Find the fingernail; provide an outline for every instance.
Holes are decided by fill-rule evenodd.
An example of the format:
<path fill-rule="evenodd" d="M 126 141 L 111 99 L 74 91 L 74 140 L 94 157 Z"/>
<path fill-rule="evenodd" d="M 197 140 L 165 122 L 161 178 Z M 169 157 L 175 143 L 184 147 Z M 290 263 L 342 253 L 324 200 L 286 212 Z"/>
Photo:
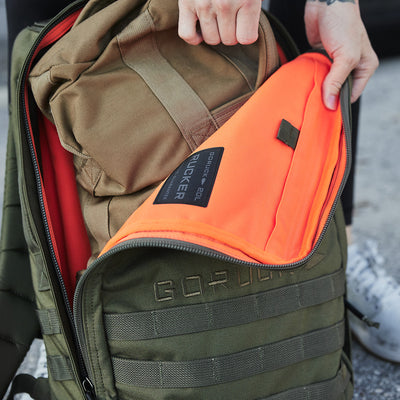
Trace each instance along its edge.
<path fill-rule="evenodd" d="M 336 110 L 337 106 L 337 96 L 330 94 L 332 95 L 328 95 L 327 99 L 325 104 L 328 109 L 332 110 Z"/>

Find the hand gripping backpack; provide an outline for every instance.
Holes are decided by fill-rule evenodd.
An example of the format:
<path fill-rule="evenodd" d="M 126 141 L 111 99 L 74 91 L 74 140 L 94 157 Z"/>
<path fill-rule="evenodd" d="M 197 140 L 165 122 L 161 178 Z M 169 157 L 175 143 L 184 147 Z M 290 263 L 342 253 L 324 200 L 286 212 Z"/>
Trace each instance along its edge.
<path fill-rule="evenodd" d="M 11 394 L 26 391 L 38 399 L 351 399 L 353 386 L 346 312 L 344 308 L 346 248 L 345 230 L 339 199 L 349 168 L 349 87 L 345 84 L 337 111 L 328 111 L 322 103 L 321 84 L 331 64 L 324 54 L 308 53 L 288 62 L 269 77 L 234 115 L 187 157 L 143 203 L 110 240 L 97 260 L 90 264 L 75 288 L 70 276 L 82 268 L 91 254 L 76 186 L 72 155 L 60 145 L 58 133 L 51 121 L 43 117 L 31 95 L 27 79 L 32 66 L 55 41 L 67 34 L 81 12 L 82 2 L 76 2 L 43 28 L 35 25 L 21 34 L 13 55 L 12 99 L 2 233 L 0 310 L 2 318 L 0 352 L 11 362 L 1 367 L 1 387 L 3 392 L 34 337 L 41 334 L 46 347 L 49 378 L 36 380 L 23 376 L 15 378 Z M 88 11 L 102 10 L 106 3 L 88 2 Z M 279 43 L 280 33 L 272 19 Z"/>

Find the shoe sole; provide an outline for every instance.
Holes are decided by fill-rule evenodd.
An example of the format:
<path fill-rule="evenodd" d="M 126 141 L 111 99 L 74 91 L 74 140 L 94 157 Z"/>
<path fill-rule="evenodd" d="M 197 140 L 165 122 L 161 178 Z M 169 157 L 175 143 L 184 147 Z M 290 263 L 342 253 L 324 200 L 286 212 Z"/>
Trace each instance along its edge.
<path fill-rule="evenodd" d="M 400 364 L 400 356 L 399 354 L 399 359 L 394 359 L 384 355 L 372 350 L 371 349 L 359 336 L 352 328 L 352 338 L 356 340 L 366 352 L 383 361 L 388 362 L 395 364 Z M 377 344 L 376 343 L 372 343 L 369 345 L 373 346 L 377 346 Z"/>

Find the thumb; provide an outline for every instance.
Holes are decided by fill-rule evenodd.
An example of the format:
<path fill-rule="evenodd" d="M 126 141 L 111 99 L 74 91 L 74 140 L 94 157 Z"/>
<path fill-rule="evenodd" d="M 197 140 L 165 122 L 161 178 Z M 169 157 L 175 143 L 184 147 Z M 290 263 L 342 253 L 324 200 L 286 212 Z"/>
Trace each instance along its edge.
<path fill-rule="evenodd" d="M 326 77 L 323 86 L 323 100 L 326 107 L 331 110 L 336 110 L 338 103 L 338 99 L 339 93 L 343 84 L 351 72 L 353 68 L 352 63 L 346 62 L 342 62 L 344 61 L 335 59 L 331 67 L 330 71 Z"/>

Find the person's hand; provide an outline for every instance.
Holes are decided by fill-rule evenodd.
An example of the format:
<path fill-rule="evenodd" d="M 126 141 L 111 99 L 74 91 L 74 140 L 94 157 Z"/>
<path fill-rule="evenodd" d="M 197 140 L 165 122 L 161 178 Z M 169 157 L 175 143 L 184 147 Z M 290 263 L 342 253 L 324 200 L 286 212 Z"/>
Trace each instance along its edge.
<path fill-rule="evenodd" d="M 333 63 L 331 69 L 324 82 L 323 89 L 323 97 L 325 105 L 331 109 L 336 109 L 339 91 L 347 76 L 352 72 L 353 78 L 353 84 L 351 98 L 352 103 L 358 99 L 370 78 L 378 66 L 378 58 L 371 46 L 368 36 L 360 15 L 358 0 L 342 1 L 331 0 L 323 2 L 312 0 L 307 0 L 305 11 L 305 22 L 308 41 L 312 47 L 323 47 L 332 59 Z"/>
<path fill-rule="evenodd" d="M 179 14 L 178 33 L 180 37 L 190 44 L 196 45 L 204 40 L 207 44 L 216 45 L 222 42 L 224 45 L 247 44 L 255 42 L 258 37 L 258 26 L 261 9 L 261 0 L 179 0 Z"/>

